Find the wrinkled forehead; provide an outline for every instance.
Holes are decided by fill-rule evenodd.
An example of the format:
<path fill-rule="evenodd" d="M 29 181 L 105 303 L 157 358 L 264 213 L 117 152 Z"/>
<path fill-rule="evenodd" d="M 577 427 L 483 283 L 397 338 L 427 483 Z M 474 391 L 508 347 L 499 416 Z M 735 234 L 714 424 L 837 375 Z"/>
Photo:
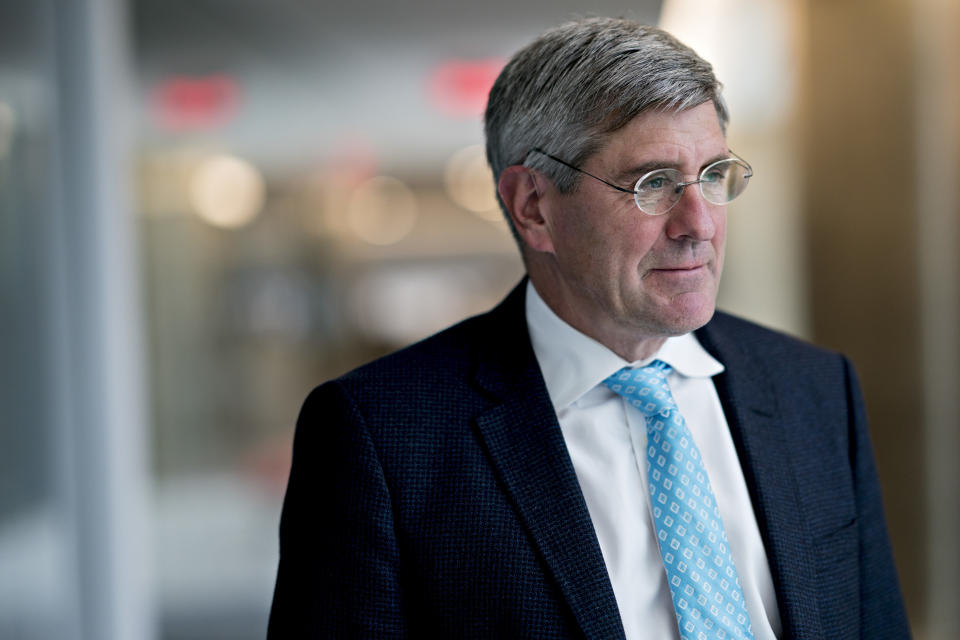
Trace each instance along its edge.
<path fill-rule="evenodd" d="M 700 156 L 723 155 L 726 150 L 726 136 L 721 118 L 712 102 L 708 100 L 695 106 L 681 110 L 662 108 L 653 108 L 641 112 L 616 129 L 596 138 L 596 143 L 586 159 L 599 155 L 622 154 L 629 151 L 638 152 L 642 155 L 644 151 L 656 152 L 664 156 L 663 161 L 672 155 L 683 156 Z"/>

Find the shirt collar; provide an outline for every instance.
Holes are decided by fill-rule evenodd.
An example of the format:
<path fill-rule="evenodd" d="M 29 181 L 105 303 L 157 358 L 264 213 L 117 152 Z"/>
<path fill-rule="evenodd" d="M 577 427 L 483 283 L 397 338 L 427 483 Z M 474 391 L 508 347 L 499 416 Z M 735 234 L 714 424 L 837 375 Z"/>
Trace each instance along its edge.
<path fill-rule="evenodd" d="M 555 411 L 568 406 L 599 384 L 611 374 L 624 367 L 644 366 L 656 358 L 670 365 L 677 374 L 688 377 L 710 377 L 723 371 L 724 367 L 703 348 L 692 333 L 668 338 L 656 354 L 642 361 L 628 362 L 602 344 L 572 327 L 554 313 L 541 298 L 532 283 L 528 282 L 526 293 L 526 318 L 533 348 Z"/>

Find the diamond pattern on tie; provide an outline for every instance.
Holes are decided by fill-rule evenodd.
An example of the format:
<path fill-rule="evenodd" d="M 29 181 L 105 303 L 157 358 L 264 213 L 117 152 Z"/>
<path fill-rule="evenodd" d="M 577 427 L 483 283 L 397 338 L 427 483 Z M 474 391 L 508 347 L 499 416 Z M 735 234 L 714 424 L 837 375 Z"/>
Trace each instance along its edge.
<path fill-rule="evenodd" d="M 705 640 L 752 639 L 753 635 L 736 570 L 710 483 L 698 449 L 674 401 L 666 378 L 671 368 L 664 362 L 655 359 L 649 366 L 637 369 L 624 368 L 604 380 L 604 384 L 642 412 L 646 419 L 648 442 L 647 451 L 649 488 L 658 541 L 677 617 L 682 640 Z"/>

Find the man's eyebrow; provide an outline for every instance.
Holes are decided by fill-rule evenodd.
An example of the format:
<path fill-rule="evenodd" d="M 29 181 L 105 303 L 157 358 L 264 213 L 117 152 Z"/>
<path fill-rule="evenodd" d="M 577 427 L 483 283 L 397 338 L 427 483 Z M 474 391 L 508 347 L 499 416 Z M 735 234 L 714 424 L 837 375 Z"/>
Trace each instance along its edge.
<path fill-rule="evenodd" d="M 720 154 L 714 156 L 709 159 L 700 167 L 700 171 L 702 171 L 708 166 L 718 161 L 733 158 L 729 150 L 726 153 Z"/>
<path fill-rule="evenodd" d="M 635 165 L 618 172 L 613 178 L 614 182 L 624 183 L 628 182 L 632 183 L 637 181 L 643 175 L 651 171 L 668 168 L 678 168 L 677 164 L 663 161 L 656 160 L 649 161 L 639 165 Z"/>

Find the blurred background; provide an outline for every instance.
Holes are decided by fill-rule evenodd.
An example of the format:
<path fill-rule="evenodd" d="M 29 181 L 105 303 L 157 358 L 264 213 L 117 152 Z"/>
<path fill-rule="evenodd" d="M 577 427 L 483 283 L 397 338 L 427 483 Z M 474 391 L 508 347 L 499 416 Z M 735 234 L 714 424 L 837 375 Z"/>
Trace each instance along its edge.
<path fill-rule="evenodd" d="M 862 377 L 898 566 L 915 635 L 922 639 L 953 638 L 960 621 L 958 426 L 960 422 L 960 74 L 960 6 L 948 0 L 639 0 L 442 3 L 437 0 L 330 2 L 303 0 L 0 0 L 0 638 L 113 639 L 263 638 L 277 563 L 277 527 L 298 407 L 312 386 L 499 301 L 523 272 L 497 207 L 483 155 L 480 116 L 491 81 L 511 54 L 548 26 L 582 15 L 620 15 L 664 25 L 714 63 L 731 107 L 730 146 L 756 168 L 751 189 L 731 207 L 722 307 L 851 355 Z"/>

